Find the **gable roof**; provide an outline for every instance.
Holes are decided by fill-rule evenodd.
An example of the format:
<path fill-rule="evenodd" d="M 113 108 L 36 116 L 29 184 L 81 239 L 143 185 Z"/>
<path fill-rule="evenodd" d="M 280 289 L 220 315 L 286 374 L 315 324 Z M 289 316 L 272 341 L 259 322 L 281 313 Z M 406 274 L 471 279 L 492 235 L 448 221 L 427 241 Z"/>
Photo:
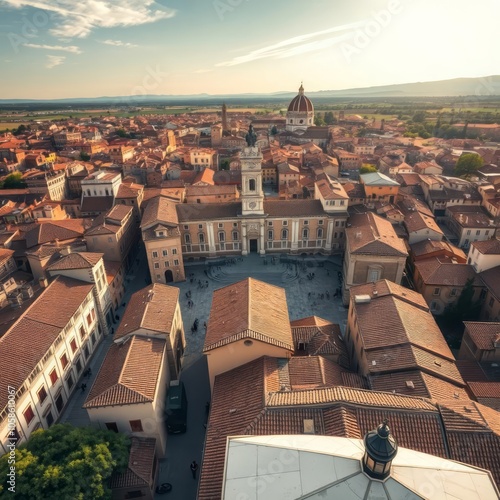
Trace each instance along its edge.
<path fill-rule="evenodd" d="M 141 229 L 147 229 L 152 224 L 160 222 L 172 225 L 177 225 L 179 222 L 176 209 L 176 203 L 165 197 L 161 196 L 157 196 L 149 200 L 144 211 L 141 224 Z"/>
<path fill-rule="evenodd" d="M 46 268 L 49 271 L 75 269 L 91 269 L 103 258 L 104 254 L 102 253 L 80 252 L 78 253 L 71 253 L 62 257 L 57 261 Z"/>
<path fill-rule="evenodd" d="M 469 279 L 473 279 L 473 286 L 481 286 L 481 281 L 471 265 L 463 263 L 455 263 L 436 257 L 427 259 L 416 261 L 414 264 L 421 276 L 425 285 L 431 285 L 452 286 L 463 287 Z"/>
<path fill-rule="evenodd" d="M 387 176 L 379 172 L 374 172 L 360 175 L 360 180 L 364 185 L 371 186 L 399 186 L 399 183 L 393 180 Z"/>
<path fill-rule="evenodd" d="M 208 322 L 204 348 L 204 352 L 246 338 L 250 338 L 287 349 L 294 350 L 285 292 L 283 288 L 268 284 L 251 278 L 247 279 L 219 289 L 213 293 L 212 305 Z"/>
<path fill-rule="evenodd" d="M 464 321 L 465 329 L 469 336 L 477 347 L 482 350 L 495 350 L 495 342 L 500 342 L 500 322 L 482 322 Z"/>
<path fill-rule="evenodd" d="M 138 336 L 132 336 L 127 342 L 120 344 L 112 344 L 108 351 L 103 363 L 82 408 L 91 408 L 152 402 L 155 396 L 165 349 L 166 340 L 158 338 L 145 338 Z"/>
<path fill-rule="evenodd" d="M 346 228 L 346 236 L 348 241 L 350 252 L 356 254 L 370 255 L 401 256 L 407 256 L 408 254 L 403 240 L 398 237 L 391 223 L 371 212 L 363 214 L 355 214 L 350 217 L 351 227 Z"/>
<path fill-rule="evenodd" d="M 171 330 L 173 321 L 179 298 L 179 288 L 161 284 L 155 283 L 144 288 L 132 294 L 126 308 L 119 326 L 114 336 L 115 342 L 141 329 L 146 330 L 152 334 L 169 334 Z"/>

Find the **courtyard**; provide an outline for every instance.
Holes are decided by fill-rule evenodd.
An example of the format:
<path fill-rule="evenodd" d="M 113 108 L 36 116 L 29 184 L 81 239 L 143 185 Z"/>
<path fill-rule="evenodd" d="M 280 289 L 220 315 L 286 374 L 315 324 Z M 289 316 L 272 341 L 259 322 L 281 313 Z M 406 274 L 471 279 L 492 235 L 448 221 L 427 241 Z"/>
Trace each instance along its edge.
<path fill-rule="evenodd" d="M 337 294 L 340 283 L 341 259 L 337 256 L 304 256 L 274 255 L 260 256 L 255 253 L 244 257 L 238 256 L 218 259 L 196 264 L 187 264 L 185 268 L 187 281 L 175 284 L 180 290 L 180 302 L 186 338 L 186 350 L 184 354 L 184 370 L 202 355 L 205 331 L 203 324 L 208 322 L 213 292 L 218 289 L 250 277 L 285 289 L 290 320 L 294 320 L 308 316 L 315 315 L 340 325 L 343 332 L 347 318 L 347 310 L 342 304 L 341 296 Z M 192 326 L 198 318 L 198 329 L 192 333 Z"/>

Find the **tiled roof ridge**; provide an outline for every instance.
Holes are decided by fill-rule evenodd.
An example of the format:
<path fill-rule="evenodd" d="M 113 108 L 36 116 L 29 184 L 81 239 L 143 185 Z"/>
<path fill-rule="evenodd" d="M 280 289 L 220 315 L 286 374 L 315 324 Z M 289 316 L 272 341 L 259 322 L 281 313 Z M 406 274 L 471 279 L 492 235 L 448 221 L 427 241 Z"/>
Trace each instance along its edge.
<path fill-rule="evenodd" d="M 316 396 L 316 401 L 306 403 L 309 405 L 338 403 L 351 404 L 365 406 L 376 406 L 373 398 L 379 396 L 387 399 L 380 406 L 384 408 L 388 408 L 405 410 L 438 411 L 437 405 L 431 399 L 417 396 L 411 396 L 399 394 L 340 386 L 334 387 L 330 387 L 307 389 L 301 389 L 290 391 L 279 391 L 269 392 L 266 396 L 265 406 L 270 408 L 288 406 L 293 406 L 296 404 L 293 400 L 300 394 L 309 393 Z M 397 401 L 410 403 L 408 405 L 396 404 Z M 393 400 L 391 405 L 388 400 Z"/>
<path fill-rule="evenodd" d="M 208 351 L 228 344 L 241 339 L 248 337 L 274 345 L 280 347 L 287 349 L 293 350 L 293 345 L 289 344 L 268 336 L 252 330 L 246 329 L 240 332 L 219 340 L 211 344 L 204 347 L 203 352 L 207 352 Z"/>
<path fill-rule="evenodd" d="M 476 402 L 472 400 L 467 401 L 466 400 L 462 406 L 465 409 L 469 405 L 474 407 L 475 411 L 474 415 L 479 415 L 482 423 L 462 412 L 457 411 L 454 406 L 448 406 L 446 401 L 442 400 L 438 403 L 436 403 L 440 413 L 442 413 L 442 408 L 459 416 L 465 419 L 471 423 L 475 426 L 474 432 L 489 432 L 497 434 L 490 426 L 487 420 L 486 420 L 478 407 Z M 445 422 L 446 433 L 450 432 L 457 431 L 456 429 L 448 429 Z M 481 427 L 485 430 L 481 431 L 476 427 Z M 463 428 L 458 432 L 466 432 Z M 455 404 L 456 400 L 451 401 Z"/>
<path fill-rule="evenodd" d="M 150 397 L 135 389 L 131 389 L 122 379 L 126 367 L 130 356 L 132 351 L 133 344 L 136 339 L 136 335 L 132 335 L 130 339 L 130 345 L 120 371 L 120 375 L 118 379 L 118 383 L 114 386 L 120 386 L 124 387 L 132 392 L 141 396 L 147 400 L 145 401 L 153 401 Z"/>
<path fill-rule="evenodd" d="M 130 394 L 140 396 L 141 402 L 147 402 L 154 401 L 149 397 L 144 395 L 136 390 L 132 389 L 126 385 L 118 382 L 97 395 L 89 401 L 86 401 L 83 406 L 84 408 L 88 408 L 106 406 L 113 406 L 117 403 L 112 404 L 108 404 L 101 402 L 97 402 L 94 406 L 93 402 L 97 400 L 101 400 L 106 394 L 114 392 L 118 389 L 121 388 Z"/>

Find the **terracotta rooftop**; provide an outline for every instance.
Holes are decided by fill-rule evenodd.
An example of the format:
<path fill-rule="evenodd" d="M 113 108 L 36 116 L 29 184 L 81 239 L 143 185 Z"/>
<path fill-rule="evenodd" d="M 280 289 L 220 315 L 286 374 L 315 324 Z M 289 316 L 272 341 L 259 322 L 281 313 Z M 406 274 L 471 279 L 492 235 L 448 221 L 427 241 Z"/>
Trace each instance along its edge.
<path fill-rule="evenodd" d="M 467 333 L 478 349 L 487 351 L 490 350 L 495 350 L 495 341 L 500 343 L 500 323 L 496 322 L 478 322 L 464 321 L 465 329 L 465 333 Z"/>
<path fill-rule="evenodd" d="M 425 285 L 434 285 L 463 287 L 469 279 L 472 279 L 474 286 L 479 286 L 482 284 L 479 279 L 472 266 L 467 264 L 461 263 L 446 262 L 443 258 L 436 257 L 414 262 L 415 268 L 421 276 Z"/>
<path fill-rule="evenodd" d="M 287 349 L 294 350 L 294 346 L 288 313 L 285 291 L 284 289 L 250 278 L 214 291 L 203 352 L 246 338 L 250 338 Z"/>
<path fill-rule="evenodd" d="M 176 225 L 179 221 L 177 216 L 176 203 L 169 199 L 161 196 L 159 196 L 150 200 L 147 205 L 142 218 L 141 227 L 143 229 L 153 224 L 160 222 L 172 225 L 172 224 Z"/>
<path fill-rule="evenodd" d="M 113 205 L 113 196 L 84 196 L 81 207 L 81 213 L 93 213 L 100 212 L 102 213 L 108 211 Z"/>
<path fill-rule="evenodd" d="M 156 442 L 155 438 L 148 438 L 132 436 L 128 465 L 125 471 L 121 473 L 114 473 L 111 478 L 109 486 L 113 489 L 147 486 L 152 487 L 153 477 Z"/>
<path fill-rule="evenodd" d="M 178 304 L 179 294 L 179 288 L 155 283 L 144 288 L 134 293 L 131 297 L 128 303 L 122 319 L 114 337 L 116 343 L 117 339 L 122 343 L 123 338 L 139 330 L 146 330 L 151 334 L 170 334 L 175 313 Z"/>
<path fill-rule="evenodd" d="M 136 199 L 140 192 L 144 190 L 144 186 L 140 184 L 131 183 L 127 184 L 122 183 L 119 187 L 115 199 Z"/>
<path fill-rule="evenodd" d="M 443 241 L 438 241 L 427 239 L 410 245 L 412 254 L 415 258 L 419 258 L 424 256 L 430 254 L 438 252 L 448 253 L 460 259 L 464 263 L 466 262 L 467 258 L 465 254 L 462 250 L 455 246 L 447 242 Z"/>
<path fill-rule="evenodd" d="M 63 256 L 57 261 L 46 268 L 49 272 L 50 271 L 73 269 L 90 269 L 94 267 L 103 257 L 104 253 L 98 253 L 83 252 L 79 253 L 71 253 L 67 255 Z"/>
<path fill-rule="evenodd" d="M 94 286 L 95 285 L 65 277 L 58 276 L 44 291 L 16 322 L 0 339 L 0 359 L 11 359 L 15 352 L 15 361 L 9 370 L 5 370 L 0 378 L 0 410 L 4 408 L 7 403 L 7 385 L 20 388 L 24 382 L 77 311 Z"/>
<path fill-rule="evenodd" d="M 204 460 L 202 465 L 198 498 L 202 500 L 215 499 L 221 496 L 227 436 L 246 435 L 304 434 L 304 419 L 312 420 L 315 434 L 362 438 L 368 431 L 376 427 L 385 417 L 389 420 L 393 434 L 397 437 L 400 446 L 435 455 L 454 459 L 491 470 L 498 485 L 500 481 L 499 431 L 498 413 L 474 402 L 460 400 L 444 401 L 438 404 L 427 399 L 377 391 L 369 391 L 337 386 L 281 391 L 279 385 L 279 359 L 264 357 L 216 377 L 205 444 Z"/>
<path fill-rule="evenodd" d="M 158 338 L 146 338 L 138 336 L 133 336 L 126 343 L 111 345 L 83 406 L 85 408 L 92 408 L 152 402 L 155 397 L 165 350 L 166 340 Z"/>
<path fill-rule="evenodd" d="M 391 256 L 407 256 L 408 254 L 403 240 L 399 238 L 390 222 L 370 212 L 363 214 L 356 214 L 351 216 L 349 221 L 352 227 L 346 228 L 346 236 L 351 254 L 369 254 Z"/>
<path fill-rule="evenodd" d="M 471 242 L 471 246 L 478 250 L 481 254 L 486 255 L 500 255 L 500 241 L 496 239 L 490 239 L 492 240 L 479 241 Z"/>

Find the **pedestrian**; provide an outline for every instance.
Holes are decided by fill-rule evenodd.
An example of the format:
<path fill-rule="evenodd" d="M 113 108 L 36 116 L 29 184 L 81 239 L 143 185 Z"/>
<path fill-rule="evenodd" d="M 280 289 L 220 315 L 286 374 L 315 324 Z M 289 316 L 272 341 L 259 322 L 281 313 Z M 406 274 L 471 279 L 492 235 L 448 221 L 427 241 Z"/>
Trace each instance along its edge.
<path fill-rule="evenodd" d="M 197 479 L 196 478 L 197 471 L 199 467 L 196 461 L 194 459 L 190 466 L 190 469 L 192 473 L 193 479 Z"/>

